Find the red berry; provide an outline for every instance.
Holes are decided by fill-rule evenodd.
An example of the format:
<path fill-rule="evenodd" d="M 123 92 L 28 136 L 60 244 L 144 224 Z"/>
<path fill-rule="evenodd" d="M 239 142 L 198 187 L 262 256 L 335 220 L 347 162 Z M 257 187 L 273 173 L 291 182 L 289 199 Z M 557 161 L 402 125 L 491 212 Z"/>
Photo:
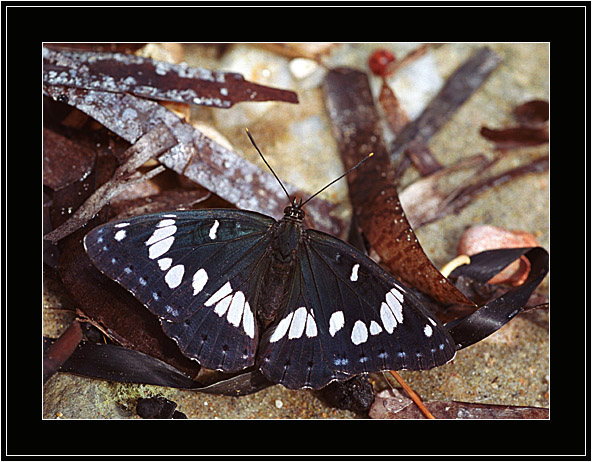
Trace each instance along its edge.
<path fill-rule="evenodd" d="M 378 76 L 385 77 L 389 74 L 388 69 L 389 64 L 395 61 L 395 57 L 393 53 L 385 49 L 378 49 L 370 56 L 368 64 L 371 70 L 374 74 Z"/>

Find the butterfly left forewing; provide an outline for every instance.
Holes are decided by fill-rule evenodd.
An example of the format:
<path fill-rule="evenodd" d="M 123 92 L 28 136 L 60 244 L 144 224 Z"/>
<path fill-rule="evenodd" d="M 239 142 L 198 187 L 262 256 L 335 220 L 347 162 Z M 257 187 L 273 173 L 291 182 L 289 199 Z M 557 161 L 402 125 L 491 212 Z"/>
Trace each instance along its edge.
<path fill-rule="evenodd" d="M 186 211 L 146 215 L 110 223 L 94 229 L 85 236 L 84 243 L 87 253 L 97 268 L 128 290 L 153 313 L 159 316 L 166 334 L 175 340 L 185 355 L 197 359 L 204 367 L 229 371 L 237 371 L 253 364 L 258 341 L 258 331 L 254 308 L 249 302 L 254 295 L 264 267 L 263 261 L 268 243 L 267 230 L 275 221 L 271 218 L 257 213 L 223 209 L 219 210 Z"/>

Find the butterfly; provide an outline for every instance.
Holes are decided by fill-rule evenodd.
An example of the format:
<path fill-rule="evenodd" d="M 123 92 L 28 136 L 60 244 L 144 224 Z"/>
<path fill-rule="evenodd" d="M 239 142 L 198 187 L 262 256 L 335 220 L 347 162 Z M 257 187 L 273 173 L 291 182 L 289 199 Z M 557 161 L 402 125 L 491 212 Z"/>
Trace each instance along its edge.
<path fill-rule="evenodd" d="M 93 229 L 84 238 L 85 250 L 96 267 L 133 294 L 148 310 L 159 318 L 165 334 L 174 340 L 183 354 L 198 361 L 203 367 L 228 372 L 237 372 L 255 365 L 271 381 L 293 389 L 306 388 L 319 389 L 331 382 L 362 374 L 386 370 L 425 370 L 444 364 L 454 357 L 456 349 L 453 339 L 437 318 L 400 282 L 362 252 L 336 237 L 304 226 L 304 205 L 332 183 L 306 200 L 291 199 L 279 221 L 258 212 L 232 209 L 209 209 L 155 213 L 111 222 Z M 268 165 L 248 131 L 254 146 Z"/>

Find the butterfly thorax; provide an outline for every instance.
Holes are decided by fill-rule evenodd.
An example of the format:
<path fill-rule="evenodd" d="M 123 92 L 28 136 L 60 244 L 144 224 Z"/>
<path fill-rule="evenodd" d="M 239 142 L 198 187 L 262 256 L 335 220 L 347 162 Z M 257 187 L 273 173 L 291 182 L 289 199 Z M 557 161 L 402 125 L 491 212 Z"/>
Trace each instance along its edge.
<path fill-rule="evenodd" d="M 265 327 L 275 319 L 279 309 L 286 305 L 287 299 L 290 292 L 289 282 L 296 267 L 298 248 L 302 241 L 303 230 L 302 221 L 304 212 L 296 207 L 287 207 L 283 218 L 272 227 L 272 237 L 269 256 L 269 268 L 262 286 L 262 299 L 266 300 L 265 306 L 259 306 L 259 317 Z M 298 210 L 287 210 L 296 208 Z"/>

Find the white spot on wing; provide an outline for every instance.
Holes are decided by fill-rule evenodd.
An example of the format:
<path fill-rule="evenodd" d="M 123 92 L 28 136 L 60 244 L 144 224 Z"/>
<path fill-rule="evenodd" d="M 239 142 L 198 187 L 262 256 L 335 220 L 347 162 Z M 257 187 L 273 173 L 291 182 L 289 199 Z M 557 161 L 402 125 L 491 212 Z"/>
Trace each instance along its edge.
<path fill-rule="evenodd" d="M 118 241 L 119 241 L 123 240 L 126 236 L 126 231 L 124 230 L 120 230 L 114 235 L 114 239 Z"/>
<path fill-rule="evenodd" d="M 129 226 L 130 223 L 128 222 L 123 222 L 121 223 L 115 224 L 114 227 L 117 228 L 124 228 L 128 226 Z"/>
<path fill-rule="evenodd" d="M 431 337 L 431 336 L 433 332 L 432 327 L 430 325 L 426 325 L 424 328 L 424 333 L 426 337 Z"/>
<path fill-rule="evenodd" d="M 402 306 L 400 300 L 399 302 L 399 297 L 403 298 L 400 293 L 394 289 L 391 289 L 386 295 L 386 302 L 390 307 L 398 323 L 402 323 L 403 319 Z M 398 294 L 398 297 L 395 297 L 395 294 Z"/>
<path fill-rule="evenodd" d="M 147 245 L 151 245 L 156 243 L 166 238 L 175 234 L 177 227 L 173 225 L 172 226 L 162 227 L 157 228 L 153 233 L 149 239 L 144 243 Z M 173 220 L 168 220 L 171 221 Z"/>
<path fill-rule="evenodd" d="M 307 311 L 305 307 L 299 307 L 294 313 L 294 314 L 288 335 L 288 338 L 291 339 L 300 338 L 304 331 L 306 323 L 307 315 Z"/>
<path fill-rule="evenodd" d="M 276 342 L 283 338 L 287 332 L 291 322 L 294 312 L 291 312 L 288 316 L 280 321 L 274 331 L 269 341 L 272 343 Z"/>
<path fill-rule="evenodd" d="M 221 300 L 217 303 L 215 307 L 214 312 L 220 317 L 224 316 L 232 300 L 232 297 L 228 296 L 227 296 Z"/>
<path fill-rule="evenodd" d="M 193 295 L 197 295 L 204 287 L 208 280 L 208 276 L 206 271 L 202 267 L 194 274 L 192 282 L 192 286 L 194 290 Z"/>
<path fill-rule="evenodd" d="M 163 259 L 159 259 L 157 263 L 162 271 L 165 271 L 169 269 L 172 263 L 172 259 L 170 258 L 161 258 Z"/>
<path fill-rule="evenodd" d="M 372 335 L 376 335 L 382 332 L 382 328 L 380 326 L 376 321 L 372 320 L 370 324 L 370 334 Z"/>
<path fill-rule="evenodd" d="M 358 279 L 358 270 L 360 265 L 356 263 L 353 267 L 352 270 L 352 272 L 350 276 L 350 280 L 355 283 Z"/>
<path fill-rule="evenodd" d="M 366 325 L 359 319 L 354 325 L 352 330 L 351 337 L 351 341 L 356 345 L 362 344 L 367 341 L 368 337 L 368 331 Z"/>
<path fill-rule="evenodd" d="M 343 311 L 337 311 L 332 314 L 329 321 L 329 332 L 332 337 L 340 330 L 343 328 L 345 322 L 344 317 Z"/>
<path fill-rule="evenodd" d="M 307 316 L 306 327 L 305 333 L 307 337 L 311 338 L 312 337 L 316 337 L 318 333 L 316 323 L 313 316 L 309 313 Z"/>
<path fill-rule="evenodd" d="M 396 288 L 392 288 L 390 291 L 399 301 L 399 302 L 403 303 L 404 298 L 402 293 L 398 290 Z"/>
<path fill-rule="evenodd" d="M 167 272 L 164 278 L 169 288 L 173 289 L 177 287 L 181 284 L 185 269 L 184 266 L 180 264 L 173 267 Z"/>
<path fill-rule="evenodd" d="M 228 311 L 227 319 L 230 324 L 236 327 L 240 325 L 245 304 L 245 297 L 243 291 L 237 291 L 234 295 Z"/>
<path fill-rule="evenodd" d="M 228 295 L 232 294 L 232 289 L 229 281 L 225 284 L 207 300 L 204 304 L 206 306 L 211 306 L 221 300 Z"/>
<path fill-rule="evenodd" d="M 216 219 L 213 225 L 210 229 L 209 234 L 210 239 L 214 240 L 215 239 L 217 238 L 217 232 L 219 225 L 219 221 L 217 220 Z"/>
<path fill-rule="evenodd" d="M 243 313 L 243 328 L 245 332 L 249 337 L 253 339 L 255 334 L 255 329 L 254 316 L 252 311 L 248 302 L 246 302 L 245 307 Z"/>
<path fill-rule="evenodd" d="M 171 219 L 164 219 L 166 220 L 161 220 L 156 226 L 157 228 L 168 227 L 175 224 L 175 220 Z"/>
<path fill-rule="evenodd" d="M 166 238 L 153 244 L 149 248 L 149 259 L 155 259 L 161 256 L 167 252 L 173 244 L 174 240 L 174 236 L 170 236 Z"/>
<path fill-rule="evenodd" d="M 386 331 L 391 335 L 397 325 L 396 319 L 390 307 L 384 302 L 382 302 L 380 310 L 380 315 L 382 323 Z"/>

